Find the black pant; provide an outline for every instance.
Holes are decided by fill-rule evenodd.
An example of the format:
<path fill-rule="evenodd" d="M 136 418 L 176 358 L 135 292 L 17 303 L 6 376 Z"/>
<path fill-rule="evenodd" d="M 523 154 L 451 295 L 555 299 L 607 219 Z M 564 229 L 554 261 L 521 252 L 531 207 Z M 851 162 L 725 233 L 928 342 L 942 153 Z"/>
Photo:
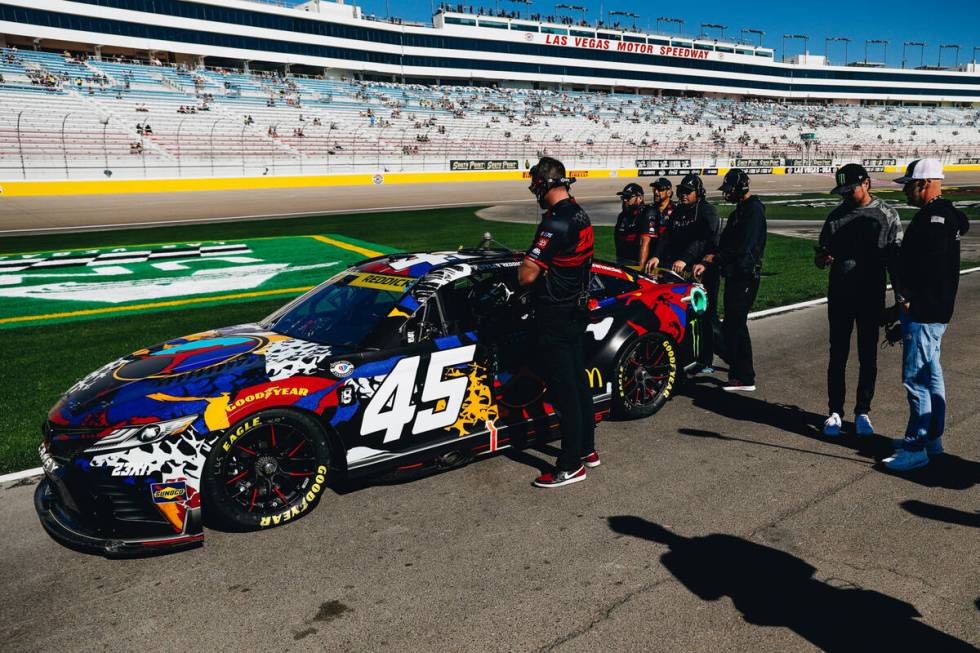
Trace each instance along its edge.
<path fill-rule="evenodd" d="M 742 276 L 726 278 L 724 297 L 725 316 L 722 328 L 725 342 L 725 347 L 729 360 L 729 379 L 748 385 L 753 385 L 755 381 L 751 340 L 747 324 L 748 314 L 755 300 L 759 286 L 759 279 Z"/>
<path fill-rule="evenodd" d="M 716 347 L 715 338 L 715 333 L 721 333 L 721 327 L 718 316 L 718 297 L 720 285 L 720 278 L 717 272 L 709 268 L 704 272 L 703 283 L 707 297 L 707 310 L 701 317 L 701 332 L 699 353 L 697 362 L 703 367 L 712 366 Z M 722 346 L 723 349 L 723 343 L 717 343 Z"/>
<path fill-rule="evenodd" d="M 857 322 L 857 341 L 859 365 L 858 385 L 855 414 L 869 414 L 875 389 L 877 370 L 877 349 L 880 332 L 880 321 L 884 305 L 884 294 L 875 292 L 864 294 L 831 291 L 828 304 L 830 350 L 827 377 L 829 411 L 843 415 L 846 390 L 845 376 L 853 326 Z"/>
<path fill-rule="evenodd" d="M 546 384 L 549 398 L 559 417 L 561 436 L 561 451 L 556 465 L 562 471 L 575 471 L 582 465 L 581 458 L 594 450 L 595 415 L 592 394 L 586 374 L 583 352 L 583 338 L 588 317 L 582 310 L 571 307 L 559 307 L 544 305 L 536 309 L 535 323 L 538 368 Z"/>

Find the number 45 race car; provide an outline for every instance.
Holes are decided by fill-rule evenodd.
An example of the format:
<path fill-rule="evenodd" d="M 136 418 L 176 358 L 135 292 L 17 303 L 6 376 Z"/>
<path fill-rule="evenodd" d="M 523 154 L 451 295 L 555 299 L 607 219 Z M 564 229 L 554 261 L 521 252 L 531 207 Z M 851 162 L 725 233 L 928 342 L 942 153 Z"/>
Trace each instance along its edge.
<path fill-rule="evenodd" d="M 522 254 L 486 247 L 447 253 L 394 254 L 367 260 L 331 278 L 259 323 L 225 328 L 168 341 L 111 362 L 75 384 L 49 412 L 39 450 L 46 476 L 35 493 L 35 506 L 44 527 L 56 539 L 72 547 L 110 555 L 130 555 L 196 545 L 203 541 L 203 519 L 241 531 L 283 525 L 314 509 L 331 481 L 367 474 L 410 473 L 461 466 L 481 455 L 554 437 L 557 420 L 541 380 L 534 374 L 530 309 L 515 280 Z M 597 421 L 606 417 L 637 418 L 654 414 L 673 393 L 696 354 L 699 316 L 707 303 L 701 286 L 675 278 L 661 281 L 609 263 L 594 262 L 585 355 Z"/>

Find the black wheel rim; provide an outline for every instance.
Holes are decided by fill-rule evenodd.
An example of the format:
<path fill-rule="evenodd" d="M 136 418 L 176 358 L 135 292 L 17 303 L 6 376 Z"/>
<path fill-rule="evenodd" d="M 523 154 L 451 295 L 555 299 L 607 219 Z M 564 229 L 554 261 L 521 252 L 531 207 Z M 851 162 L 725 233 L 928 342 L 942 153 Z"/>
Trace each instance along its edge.
<path fill-rule="evenodd" d="M 231 500 L 249 513 L 260 516 L 279 513 L 289 506 L 299 502 L 313 482 L 317 466 L 317 457 L 313 441 L 301 429 L 286 422 L 270 422 L 246 434 L 232 445 L 223 463 L 219 477 L 219 483 Z"/>
<path fill-rule="evenodd" d="M 627 408 L 645 408 L 655 404 L 668 381 L 673 370 L 668 351 L 663 341 L 651 339 L 643 339 L 633 345 L 625 357 L 620 369 L 620 385 L 623 402 Z"/>

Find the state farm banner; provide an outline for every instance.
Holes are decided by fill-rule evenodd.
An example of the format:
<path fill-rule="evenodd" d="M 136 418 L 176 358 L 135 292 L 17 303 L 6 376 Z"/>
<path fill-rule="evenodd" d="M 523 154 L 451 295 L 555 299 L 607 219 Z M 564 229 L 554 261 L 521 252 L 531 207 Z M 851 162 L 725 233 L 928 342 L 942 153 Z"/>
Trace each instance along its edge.
<path fill-rule="evenodd" d="M 829 158 L 821 159 L 812 158 L 810 159 L 786 159 L 786 166 L 833 166 L 833 160 Z"/>
<path fill-rule="evenodd" d="M 766 159 L 758 159 L 740 158 L 734 160 L 732 167 L 740 168 L 765 167 L 773 167 L 782 165 L 782 160 L 778 158 Z"/>
<path fill-rule="evenodd" d="M 862 159 L 862 165 L 866 167 L 873 166 L 871 167 L 886 166 L 893 166 L 897 164 L 896 159 L 892 158 L 882 158 L 878 159 Z"/>
<path fill-rule="evenodd" d="M 517 160 L 450 160 L 450 171 L 485 171 L 508 170 L 517 170 L 519 165 Z"/>
<path fill-rule="evenodd" d="M 690 159 L 637 159 L 635 162 L 637 168 L 690 168 L 692 164 Z"/>
<path fill-rule="evenodd" d="M 958 164 L 980 164 L 980 157 L 968 157 L 964 158 L 958 158 Z"/>

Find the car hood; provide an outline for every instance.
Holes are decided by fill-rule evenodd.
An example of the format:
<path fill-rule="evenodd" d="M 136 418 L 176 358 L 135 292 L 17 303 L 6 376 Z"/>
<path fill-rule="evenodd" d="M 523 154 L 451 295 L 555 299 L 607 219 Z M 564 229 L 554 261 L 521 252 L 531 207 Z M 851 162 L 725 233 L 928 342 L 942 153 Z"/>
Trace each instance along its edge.
<path fill-rule="evenodd" d="M 236 326 L 175 339 L 143 349 L 105 365 L 76 383 L 49 412 L 48 422 L 65 427 L 104 427 L 181 417 L 200 409 L 200 402 L 210 398 L 233 394 L 243 387 L 318 371 L 334 357 L 349 355 L 350 351 L 280 335 L 253 324 Z"/>

